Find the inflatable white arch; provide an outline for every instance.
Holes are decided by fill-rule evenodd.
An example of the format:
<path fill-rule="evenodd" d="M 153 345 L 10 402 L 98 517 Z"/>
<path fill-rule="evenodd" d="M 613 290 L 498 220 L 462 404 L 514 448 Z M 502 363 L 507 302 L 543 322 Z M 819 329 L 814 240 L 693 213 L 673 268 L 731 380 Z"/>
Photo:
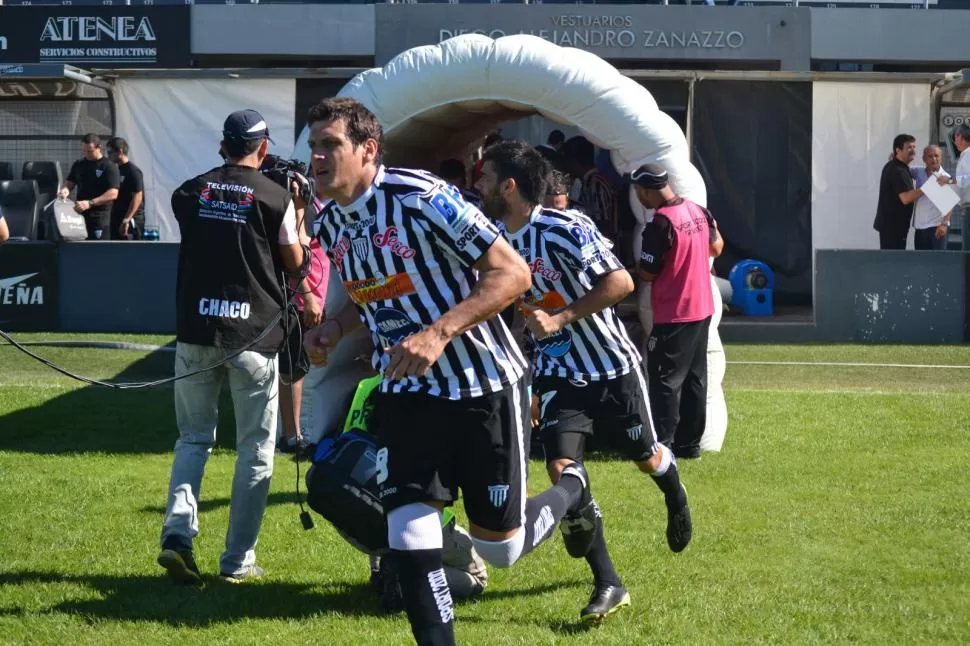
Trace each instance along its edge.
<path fill-rule="evenodd" d="M 372 111 L 382 124 L 385 136 L 385 161 L 390 165 L 415 166 L 434 170 L 443 158 L 465 158 L 490 132 L 503 123 L 538 114 L 560 124 L 575 126 L 594 145 L 609 150 L 614 167 L 623 174 L 647 162 L 661 163 L 667 170 L 672 188 L 680 195 L 706 207 L 707 195 L 702 177 L 690 161 L 686 138 L 677 123 L 660 109 L 648 90 L 593 54 L 578 49 L 561 47 L 533 35 L 510 35 L 493 40 L 483 35 L 469 34 L 403 52 L 381 68 L 365 71 L 348 82 L 337 95 L 355 98 Z M 724 357 L 715 325 L 712 329 L 712 358 L 710 391 L 722 403 L 721 380 L 712 377 L 723 374 Z M 727 423 L 726 411 L 709 406 L 708 429 L 723 438 Z M 631 203 L 640 222 L 651 216 L 631 194 Z M 297 142 L 295 155 L 307 158 L 306 129 Z"/>

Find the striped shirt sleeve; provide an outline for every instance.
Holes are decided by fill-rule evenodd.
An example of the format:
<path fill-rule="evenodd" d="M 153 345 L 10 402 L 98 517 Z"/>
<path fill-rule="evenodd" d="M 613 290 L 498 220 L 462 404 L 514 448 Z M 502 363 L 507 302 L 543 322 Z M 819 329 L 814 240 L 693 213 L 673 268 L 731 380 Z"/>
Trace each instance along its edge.
<path fill-rule="evenodd" d="M 587 278 L 591 284 L 604 275 L 624 268 L 611 249 L 611 245 L 598 230 L 580 221 L 575 221 L 567 226 L 558 226 L 550 228 L 545 235 L 549 247 L 565 264 Z"/>
<path fill-rule="evenodd" d="M 460 193 L 447 186 L 441 186 L 420 197 L 420 210 L 430 226 L 436 243 L 466 266 L 473 266 L 487 251 L 500 235 L 496 226 L 477 208 L 466 202 Z"/>

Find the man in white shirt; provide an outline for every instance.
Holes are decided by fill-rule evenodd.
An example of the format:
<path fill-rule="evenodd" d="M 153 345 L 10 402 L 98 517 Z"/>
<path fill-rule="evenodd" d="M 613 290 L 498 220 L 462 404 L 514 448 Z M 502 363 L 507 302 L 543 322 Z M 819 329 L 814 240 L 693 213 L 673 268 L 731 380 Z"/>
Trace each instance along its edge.
<path fill-rule="evenodd" d="M 915 202 L 913 225 L 915 230 L 914 245 L 916 250 L 946 250 L 946 240 L 950 222 L 951 212 L 943 214 L 926 195 L 921 195 Z M 942 149 L 934 144 L 924 147 L 923 155 L 924 167 L 915 167 L 910 169 L 916 186 L 921 186 L 931 177 L 949 179 L 950 175 L 941 168 L 942 158 Z"/>
<path fill-rule="evenodd" d="M 961 199 L 961 204 L 965 211 L 970 207 L 970 151 L 970 125 L 966 124 L 961 124 L 954 132 L 954 144 L 960 154 L 955 173 L 955 177 L 949 182 L 957 185 L 956 190 Z"/>

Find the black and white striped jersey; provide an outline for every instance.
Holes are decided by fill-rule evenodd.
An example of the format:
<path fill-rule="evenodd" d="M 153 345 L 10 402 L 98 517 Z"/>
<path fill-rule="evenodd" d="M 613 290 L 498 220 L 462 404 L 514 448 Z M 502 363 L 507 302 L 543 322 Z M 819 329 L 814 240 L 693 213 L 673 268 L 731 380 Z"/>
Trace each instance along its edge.
<path fill-rule="evenodd" d="M 497 228 L 479 210 L 466 203 L 457 189 L 425 171 L 381 167 L 371 187 L 354 203 L 344 208 L 331 201 L 314 200 L 315 232 L 364 322 L 370 330 L 376 347 L 371 364 L 382 373 L 390 361 L 386 349 L 433 323 L 470 293 L 478 278 L 473 266 L 500 235 Z M 503 320 L 497 316 L 478 325 L 454 339 L 424 377 L 382 382 L 381 392 L 417 392 L 450 399 L 471 398 L 500 391 L 521 379 L 528 367 Z"/>
<path fill-rule="evenodd" d="M 512 234 L 500 226 L 503 235 L 527 262 L 532 270 L 532 289 L 522 298 L 527 304 L 540 306 L 547 310 L 557 310 L 585 296 L 593 287 L 599 278 L 614 271 L 624 271 L 623 266 L 612 251 L 612 244 L 603 236 L 589 217 L 577 211 L 566 211 L 536 207 L 527 226 Z M 641 357 L 613 307 L 609 307 L 566 326 L 554 335 L 541 340 L 531 339 L 537 347 L 534 376 L 551 376 L 592 381 L 617 378 L 639 368 Z"/>

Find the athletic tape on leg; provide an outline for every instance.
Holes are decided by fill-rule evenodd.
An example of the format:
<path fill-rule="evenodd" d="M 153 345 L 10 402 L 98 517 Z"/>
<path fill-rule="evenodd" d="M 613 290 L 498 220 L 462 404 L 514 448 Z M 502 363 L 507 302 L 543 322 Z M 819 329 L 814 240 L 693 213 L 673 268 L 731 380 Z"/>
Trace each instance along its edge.
<path fill-rule="evenodd" d="M 435 508 L 423 503 L 412 503 L 392 510 L 387 515 L 389 545 L 391 549 L 403 551 L 442 549 L 443 544 L 440 512 Z"/>

